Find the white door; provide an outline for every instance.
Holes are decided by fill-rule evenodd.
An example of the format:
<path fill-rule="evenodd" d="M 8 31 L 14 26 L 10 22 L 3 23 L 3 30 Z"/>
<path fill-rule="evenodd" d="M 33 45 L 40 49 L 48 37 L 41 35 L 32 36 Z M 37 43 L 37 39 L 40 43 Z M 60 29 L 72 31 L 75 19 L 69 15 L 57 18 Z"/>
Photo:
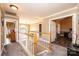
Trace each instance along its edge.
<path fill-rule="evenodd" d="M 51 37 L 51 42 L 55 41 L 56 37 L 56 23 L 53 21 L 52 20 L 50 24 L 52 25 L 50 25 Z"/>

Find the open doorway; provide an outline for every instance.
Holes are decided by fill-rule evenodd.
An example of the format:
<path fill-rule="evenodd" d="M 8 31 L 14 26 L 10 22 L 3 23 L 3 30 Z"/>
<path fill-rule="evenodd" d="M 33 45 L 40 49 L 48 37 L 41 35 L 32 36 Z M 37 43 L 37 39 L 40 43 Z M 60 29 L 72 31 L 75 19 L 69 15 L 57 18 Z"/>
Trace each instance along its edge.
<path fill-rule="evenodd" d="M 67 47 L 71 44 L 72 40 L 72 16 L 68 16 L 70 17 L 60 18 L 62 19 L 58 19 L 51 21 L 55 23 L 55 27 L 56 37 L 54 42 L 53 43 L 60 45 L 64 47 Z M 53 26 L 53 25 L 52 24 L 52 26 Z M 52 30 L 53 30 L 53 29 L 52 28 Z"/>
<path fill-rule="evenodd" d="M 5 45 L 15 42 L 19 42 L 18 38 L 19 36 L 18 35 L 19 31 L 18 33 L 18 26 L 19 28 L 18 23 L 18 18 L 6 17 L 5 16 L 3 24 L 4 30 L 3 34 L 4 32 L 4 45 Z"/>
<path fill-rule="evenodd" d="M 41 35 L 42 31 L 42 24 L 39 24 L 39 35 L 41 38 L 42 33 Z"/>
<path fill-rule="evenodd" d="M 13 22 L 6 22 L 7 31 L 7 35 L 6 35 L 8 39 L 9 37 L 10 42 L 16 42 L 16 38 L 15 27 L 15 23 Z"/>

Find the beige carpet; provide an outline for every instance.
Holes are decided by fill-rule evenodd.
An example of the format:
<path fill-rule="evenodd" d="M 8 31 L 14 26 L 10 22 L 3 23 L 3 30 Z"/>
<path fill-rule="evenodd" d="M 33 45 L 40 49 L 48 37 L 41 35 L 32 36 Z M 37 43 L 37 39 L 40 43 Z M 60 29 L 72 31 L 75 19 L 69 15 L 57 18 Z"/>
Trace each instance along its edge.
<path fill-rule="evenodd" d="M 22 48 L 19 43 L 12 43 L 6 46 L 5 47 L 5 48 L 7 52 L 7 53 L 2 52 L 4 53 L 1 55 L 6 56 L 29 56 L 27 54 Z M 49 52 L 45 52 L 37 56 L 67 56 L 67 49 L 64 47 L 54 44 L 53 43 L 51 47 L 53 48 L 53 51 Z M 39 52 L 40 50 L 40 48 L 38 47 Z M 37 49 L 36 48 L 36 50 L 37 50 Z"/>
<path fill-rule="evenodd" d="M 24 48 L 23 50 L 19 43 L 15 43 L 17 42 L 9 44 L 6 46 L 5 45 L 5 50 L 8 52 L 6 53 L 3 51 L 2 55 L 5 56 L 27 56 L 27 54 L 24 50 Z"/>
<path fill-rule="evenodd" d="M 47 52 L 47 51 L 37 56 L 67 56 L 67 48 L 60 46 L 56 44 L 52 44 L 52 46 L 51 46 L 53 50 L 51 52 Z"/>

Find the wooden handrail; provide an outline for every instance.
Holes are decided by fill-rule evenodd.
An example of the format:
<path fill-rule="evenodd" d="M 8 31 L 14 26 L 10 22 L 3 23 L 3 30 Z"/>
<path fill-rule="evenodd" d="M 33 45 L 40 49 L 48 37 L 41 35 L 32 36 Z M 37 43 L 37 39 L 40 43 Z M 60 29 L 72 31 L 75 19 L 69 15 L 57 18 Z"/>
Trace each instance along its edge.
<path fill-rule="evenodd" d="M 23 34 L 33 37 L 33 36 L 28 33 L 22 33 L 18 32 L 21 34 Z"/>
<path fill-rule="evenodd" d="M 40 32 L 30 31 L 28 35 L 28 33 L 22 33 L 20 34 L 25 34 L 29 36 L 33 37 L 34 41 L 31 40 L 34 46 L 34 47 L 38 48 L 36 47 L 40 45 L 42 48 L 46 49 L 50 50 L 49 49 L 49 47 L 47 48 L 43 45 L 39 44 L 38 41 L 39 37 L 38 39 L 37 33 L 38 33 Z M 45 34 L 50 35 L 50 33 L 41 32 L 43 33 L 41 34 Z M 30 32 L 33 32 L 34 36 L 30 35 Z"/>
<path fill-rule="evenodd" d="M 50 35 L 52 33 L 48 32 L 41 32 L 42 33 L 40 34 L 45 34 Z M 41 33 L 39 32 L 35 31 L 31 31 L 30 32 L 38 33 Z"/>

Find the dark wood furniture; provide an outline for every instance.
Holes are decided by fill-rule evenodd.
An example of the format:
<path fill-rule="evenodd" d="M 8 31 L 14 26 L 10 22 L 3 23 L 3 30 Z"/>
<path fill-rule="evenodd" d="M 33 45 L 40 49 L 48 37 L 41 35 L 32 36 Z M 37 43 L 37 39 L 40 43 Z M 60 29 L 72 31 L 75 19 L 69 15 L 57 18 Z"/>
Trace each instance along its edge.
<path fill-rule="evenodd" d="M 79 56 L 79 47 L 75 47 L 72 45 L 70 45 L 67 49 L 67 55 L 70 56 Z"/>

